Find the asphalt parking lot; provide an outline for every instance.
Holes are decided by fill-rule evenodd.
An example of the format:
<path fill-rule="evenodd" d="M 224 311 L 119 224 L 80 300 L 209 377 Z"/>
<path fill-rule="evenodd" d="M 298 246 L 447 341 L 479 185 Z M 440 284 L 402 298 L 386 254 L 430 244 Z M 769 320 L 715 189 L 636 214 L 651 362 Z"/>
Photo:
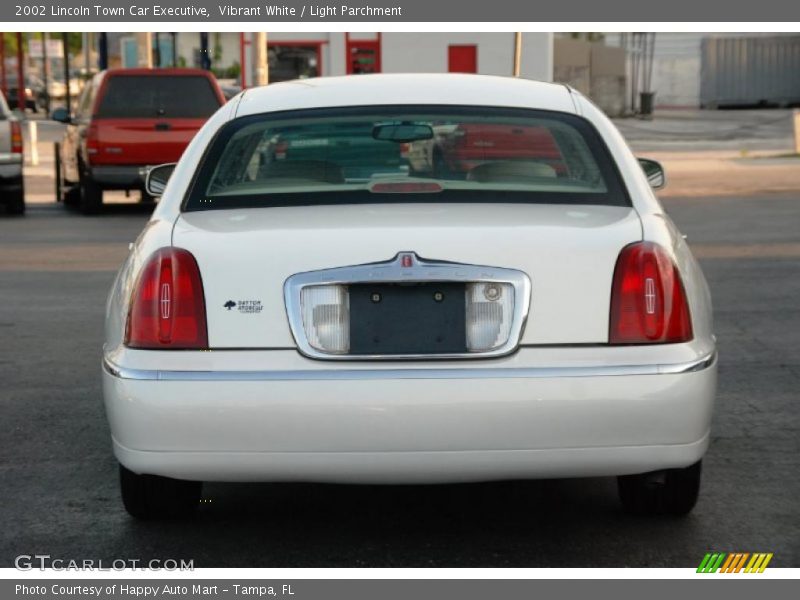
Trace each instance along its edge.
<path fill-rule="evenodd" d="M 4 491 L 0 509 L 0 567 L 10 567 L 18 554 L 46 554 L 63 559 L 194 559 L 196 567 L 344 567 L 435 567 L 696 566 L 707 550 L 774 552 L 773 566 L 800 566 L 800 413 L 798 409 L 800 325 L 800 194 L 666 199 L 665 204 L 696 250 L 713 290 L 720 355 L 719 390 L 712 444 L 705 463 L 704 485 L 697 509 L 686 519 L 631 518 L 620 513 L 612 479 L 570 480 L 428 487 L 359 487 L 321 485 L 209 484 L 196 521 L 175 523 L 144 523 L 131 520 L 122 508 L 101 398 L 100 371 L 104 301 L 116 269 L 148 217 L 148 207 L 113 205 L 96 218 L 79 216 L 51 203 L 32 205 L 26 218 L 0 217 L 0 487 Z"/>

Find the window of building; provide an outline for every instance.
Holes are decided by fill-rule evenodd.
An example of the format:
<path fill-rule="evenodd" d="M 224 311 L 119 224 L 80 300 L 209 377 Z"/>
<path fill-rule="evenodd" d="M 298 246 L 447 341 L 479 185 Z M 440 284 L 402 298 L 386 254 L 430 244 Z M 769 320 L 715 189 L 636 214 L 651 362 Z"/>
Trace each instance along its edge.
<path fill-rule="evenodd" d="M 321 49 L 319 44 L 303 44 L 269 43 L 268 48 L 269 74 L 270 82 L 276 82 L 321 76 Z"/>
<path fill-rule="evenodd" d="M 364 74 L 377 73 L 381 72 L 381 52 L 380 33 L 376 39 L 371 40 L 359 39 L 351 39 L 349 34 L 347 34 L 346 43 L 347 62 L 346 66 L 348 74 Z"/>

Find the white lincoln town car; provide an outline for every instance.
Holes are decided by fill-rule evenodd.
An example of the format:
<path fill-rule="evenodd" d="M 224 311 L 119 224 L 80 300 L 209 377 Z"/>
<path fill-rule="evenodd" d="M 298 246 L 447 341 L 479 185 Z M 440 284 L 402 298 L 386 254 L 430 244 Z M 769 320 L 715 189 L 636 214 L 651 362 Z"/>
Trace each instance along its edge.
<path fill-rule="evenodd" d="M 287 82 L 243 91 L 211 117 L 176 164 L 150 168 L 147 186 L 161 201 L 119 273 L 108 300 L 103 366 L 104 396 L 126 509 L 137 518 L 162 518 L 189 515 L 199 503 L 202 481 L 296 481 L 358 483 L 440 483 L 536 478 L 616 476 L 622 507 L 636 514 L 686 514 L 698 499 L 701 460 L 708 446 L 716 383 L 716 356 L 709 289 L 697 261 L 651 190 L 665 183 L 659 163 L 635 158 L 609 119 L 585 97 L 566 86 L 517 79 L 466 75 L 368 75 Z"/>

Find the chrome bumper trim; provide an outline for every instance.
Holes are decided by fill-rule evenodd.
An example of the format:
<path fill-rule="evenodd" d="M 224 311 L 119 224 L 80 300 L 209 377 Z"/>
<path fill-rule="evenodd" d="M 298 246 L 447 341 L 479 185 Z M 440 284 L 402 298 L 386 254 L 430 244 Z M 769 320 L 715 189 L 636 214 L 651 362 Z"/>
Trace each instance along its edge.
<path fill-rule="evenodd" d="M 19 153 L 0 152 L 0 164 L 5 165 L 22 165 L 23 161 L 23 155 Z"/>
<path fill-rule="evenodd" d="M 537 367 L 519 368 L 489 367 L 439 368 L 388 368 L 370 369 L 346 368 L 303 370 L 214 371 L 185 371 L 132 369 L 116 365 L 106 356 L 103 361 L 103 369 L 112 376 L 123 379 L 153 381 L 303 381 L 422 379 L 523 379 L 625 376 L 691 373 L 703 370 L 713 365 L 717 356 L 715 351 L 702 358 L 687 362 L 667 364 L 561 367 Z"/>

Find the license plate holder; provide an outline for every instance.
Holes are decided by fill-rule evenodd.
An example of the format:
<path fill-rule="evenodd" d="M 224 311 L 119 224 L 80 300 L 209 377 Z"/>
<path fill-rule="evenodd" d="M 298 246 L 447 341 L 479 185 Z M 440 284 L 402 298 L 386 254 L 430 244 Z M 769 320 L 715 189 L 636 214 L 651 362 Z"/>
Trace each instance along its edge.
<path fill-rule="evenodd" d="M 350 353 L 357 355 L 397 355 L 462 354 L 466 352 L 466 317 L 465 284 L 457 282 L 426 282 L 409 284 L 355 284 L 349 286 L 350 318 Z"/>

